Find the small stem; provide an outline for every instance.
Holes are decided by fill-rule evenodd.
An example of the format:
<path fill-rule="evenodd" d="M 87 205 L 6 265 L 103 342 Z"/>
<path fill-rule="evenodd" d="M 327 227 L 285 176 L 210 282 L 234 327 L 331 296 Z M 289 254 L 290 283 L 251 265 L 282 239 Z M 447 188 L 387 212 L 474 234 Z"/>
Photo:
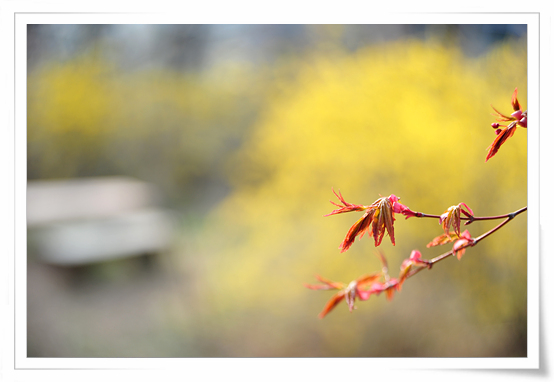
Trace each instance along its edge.
<path fill-rule="evenodd" d="M 512 213 L 508 214 L 492 216 L 478 217 L 460 217 L 461 220 L 468 220 L 471 222 L 481 220 L 479 221 L 488 220 L 494 220 L 499 219 L 508 218 L 511 216 L 517 216 L 518 214 L 523 212 L 527 210 L 527 206 L 522 208 Z M 441 215 L 426 214 L 421 212 L 416 212 L 416 217 L 441 218 Z M 465 223 L 468 224 L 470 223 Z"/>
<path fill-rule="evenodd" d="M 416 212 L 416 217 L 423 217 L 436 218 L 440 218 L 440 215 L 435 215 L 422 213 L 420 212 Z"/>
<path fill-rule="evenodd" d="M 517 215 L 510 215 L 501 223 L 489 231 L 478 237 L 473 240 L 473 244 L 471 245 L 475 245 L 478 242 L 490 235 L 501 228 L 503 226 L 506 224 L 516 216 Z"/>

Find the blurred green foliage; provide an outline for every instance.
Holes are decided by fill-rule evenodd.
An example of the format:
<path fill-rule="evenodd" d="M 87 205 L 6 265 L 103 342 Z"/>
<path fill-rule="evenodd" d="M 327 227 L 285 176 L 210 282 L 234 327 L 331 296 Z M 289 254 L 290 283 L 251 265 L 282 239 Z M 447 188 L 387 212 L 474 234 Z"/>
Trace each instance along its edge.
<path fill-rule="evenodd" d="M 390 303 L 382 296 L 358 303 L 353 315 L 342 304 L 322 321 L 316 317 L 333 292 L 313 292 L 302 285 L 315 282 L 314 273 L 343 283 L 381 268 L 372 240 L 365 237 L 342 255 L 337 248 L 351 225 L 360 217 L 355 213 L 323 218 L 331 210 L 332 188 L 340 189 L 347 202 L 366 205 L 393 192 L 412 210 L 439 215 L 452 205 L 464 202 L 479 216 L 508 213 L 527 205 L 527 132 L 520 128 L 492 160 L 485 164 L 486 150 L 495 137 L 490 105 L 509 113 L 513 88 L 518 86 L 520 103 L 526 108 L 526 56 L 520 42 L 508 42 L 479 58 L 468 59 L 456 47 L 433 41 L 407 40 L 373 46 L 351 52 L 335 46 L 307 51 L 302 58 L 291 57 L 270 67 L 221 66 L 200 74 L 152 68 L 125 72 L 90 54 L 65 62 L 46 65 L 28 75 L 28 179 L 121 174 L 131 175 L 160 184 L 173 202 L 190 206 L 206 200 L 214 185 L 224 190 L 225 200 L 209 207 L 209 215 L 194 223 L 196 229 L 183 232 L 184 248 L 175 259 L 186 272 L 190 306 L 186 321 L 179 309 L 171 310 L 170 325 L 193 345 L 198 356 L 526 356 L 527 224 L 525 213 L 465 254 L 461 261 L 451 258 L 409 280 Z M 424 248 L 442 230 L 435 219 L 405 219 L 399 215 L 395 225 L 396 247 L 385 238 L 381 247 L 393 277 L 413 249 L 419 249 L 425 258 L 434 257 L 450 248 Z M 475 237 L 495 226 L 495 222 L 477 222 L 467 227 Z"/>

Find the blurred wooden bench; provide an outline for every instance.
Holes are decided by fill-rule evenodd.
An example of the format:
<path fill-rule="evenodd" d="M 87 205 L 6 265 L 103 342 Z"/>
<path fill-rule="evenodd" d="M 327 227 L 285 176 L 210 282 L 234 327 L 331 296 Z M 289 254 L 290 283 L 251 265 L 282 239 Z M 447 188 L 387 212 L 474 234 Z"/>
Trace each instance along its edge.
<path fill-rule="evenodd" d="M 27 223 L 29 239 L 28 243 L 38 260 L 52 264 L 71 266 L 79 266 L 113 259 L 161 252 L 169 248 L 172 241 L 174 229 L 174 220 L 171 212 L 160 207 L 160 195 L 153 185 L 127 177 L 106 177 L 43 181 L 29 181 L 27 187 Z"/>

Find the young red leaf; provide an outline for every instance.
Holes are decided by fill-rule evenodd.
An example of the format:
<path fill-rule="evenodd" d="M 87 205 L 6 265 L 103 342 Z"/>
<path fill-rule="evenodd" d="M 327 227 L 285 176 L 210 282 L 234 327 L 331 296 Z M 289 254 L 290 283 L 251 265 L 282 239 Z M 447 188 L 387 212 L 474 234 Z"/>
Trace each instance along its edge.
<path fill-rule="evenodd" d="M 320 314 L 317 316 L 321 319 L 325 317 L 334 307 L 344 299 L 344 291 L 341 291 L 332 297 L 326 304 L 324 308 Z"/>
<path fill-rule="evenodd" d="M 397 290 L 400 291 L 402 287 L 402 285 L 406 279 L 409 273 L 414 267 L 418 267 L 425 266 L 429 268 L 430 266 L 429 261 L 421 259 L 421 253 L 417 250 L 413 250 L 408 259 L 404 260 L 401 266 L 401 269 L 398 280 Z"/>
<path fill-rule="evenodd" d="M 516 87 L 512 96 L 512 106 L 515 112 L 516 111 L 520 111 L 521 108 L 520 107 L 517 97 L 517 91 L 518 93 L 517 87 Z"/>
<path fill-rule="evenodd" d="M 488 153 L 486 158 L 486 162 L 495 155 L 499 150 L 502 145 L 506 142 L 508 138 L 512 137 L 515 132 L 517 126 L 517 122 L 513 122 L 507 126 L 503 129 L 498 129 L 500 130 L 497 135 L 493 142 L 488 148 Z"/>
<path fill-rule="evenodd" d="M 448 233 L 444 233 L 439 236 L 435 237 L 431 242 L 427 244 L 427 248 L 446 244 L 452 242 L 457 239 L 458 239 L 458 235 L 455 232 L 451 231 Z"/>
<path fill-rule="evenodd" d="M 340 189 L 338 195 L 333 188 L 333 190 L 332 190 L 335 195 L 343 205 L 338 204 L 332 201 L 329 201 L 335 206 L 339 207 L 338 209 L 334 210 L 330 213 L 323 216 L 328 216 L 343 213 L 355 211 L 362 211 L 368 208 L 368 206 L 358 205 L 347 203 L 340 192 Z"/>
<path fill-rule="evenodd" d="M 376 247 L 380 245 L 386 232 L 389 236 L 393 245 L 395 245 L 394 228 L 394 205 L 399 200 L 394 194 L 387 197 L 381 197 L 369 206 L 361 206 L 348 203 L 344 200 L 339 191 L 339 194 L 334 193 L 344 206 L 332 203 L 342 208 L 333 211 L 325 216 L 346 212 L 366 210 L 364 214 L 349 230 L 345 238 L 339 247 L 342 253 L 349 249 L 354 242 L 356 237 L 362 237 L 364 233 L 368 232 L 368 235 L 373 236 Z M 407 215 L 409 213 L 407 207 L 403 206 Z M 401 210 L 401 206 L 397 206 L 396 210 Z"/>
<path fill-rule="evenodd" d="M 324 284 L 313 285 L 309 284 L 304 284 L 308 289 L 321 290 L 337 289 L 339 290 L 326 304 L 323 310 L 319 315 L 319 318 L 323 318 L 341 301 L 345 299 L 351 312 L 354 308 L 354 303 L 356 298 L 360 298 L 362 300 L 366 300 L 370 296 L 360 288 L 378 279 L 381 275 L 379 272 L 374 274 L 364 275 L 349 283 L 346 287 L 343 283 L 330 281 L 318 275 L 315 277 Z"/>
<path fill-rule="evenodd" d="M 453 255 L 454 255 L 458 256 L 457 257 L 459 261 L 465 252 L 466 246 L 467 245 L 469 244 L 469 246 L 473 245 L 473 240 L 468 230 L 466 230 L 461 234 L 461 238 L 454 243 L 453 250 Z"/>
<path fill-rule="evenodd" d="M 473 211 L 464 203 L 459 203 L 458 205 L 449 207 L 439 218 L 439 224 L 441 224 L 444 231 L 446 235 L 449 235 L 450 229 L 451 227 L 455 233 L 459 238 L 460 232 L 460 213 L 462 213 L 468 217 L 473 216 Z M 464 210 L 462 206 L 466 208 Z"/>
<path fill-rule="evenodd" d="M 496 136 L 492 144 L 487 149 L 488 151 L 486 161 L 493 157 L 498 152 L 500 148 L 508 139 L 514 135 L 517 126 L 527 128 L 527 111 L 522 112 L 520 104 L 517 98 L 517 88 L 515 88 L 511 102 L 514 111 L 510 116 L 500 113 L 498 110 L 491 106 L 495 112 L 494 116 L 498 122 L 511 122 L 507 125 L 503 125 L 496 123 L 492 125 L 495 129 Z"/>

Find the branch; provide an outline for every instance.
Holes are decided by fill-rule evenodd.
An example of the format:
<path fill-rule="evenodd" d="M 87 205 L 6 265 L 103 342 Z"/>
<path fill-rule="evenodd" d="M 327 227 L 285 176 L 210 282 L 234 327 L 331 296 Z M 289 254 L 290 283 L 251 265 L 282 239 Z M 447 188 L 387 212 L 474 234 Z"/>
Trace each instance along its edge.
<path fill-rule="evenodd" d="M 527 206 L 509 214 L 492 217 L 480 218 L 476 218 L 473 220 L 489 220 L 502 218 L 506 218 L 505 220 L 495 227 L 487 232 L 478 237 L 474 239 L 470 242 L 460 247 L 455 251 L 459 251 L 469 247 L 475 246 L 479 242 L 492 234 L 501 228 L 518 215 L 523 212 L 527 210 Z M 429 270 L 436 263 L 443 260 L 448 257 L 454 255 L 454 251 L 453 249 L 427 261 Z M 425 268 L 421 267 L 410 272 L 405 278 L 409 278 L 418 273 Z M 466 218 L 465 220 L 470 220 Z"/>
<path fill-rule="evenodd" d="M 474 221 L 497 220 L 497 219 L 510 218 L 510 216 L 515 216 L 522 212 L 526 211 L 528 207 L 524 207 L 514 212 L 509 214 L 492 216 L 478 217 L 471 216 L 469 217 L 465 217 L 461 216 L 459 220 L 469 220 L 464 224 L 466 225 L 470 224 Z M 427 214 L 420 212 L 415 212 L 415 217 L 428 218 L 441 218 L 441 215 Z"/>

